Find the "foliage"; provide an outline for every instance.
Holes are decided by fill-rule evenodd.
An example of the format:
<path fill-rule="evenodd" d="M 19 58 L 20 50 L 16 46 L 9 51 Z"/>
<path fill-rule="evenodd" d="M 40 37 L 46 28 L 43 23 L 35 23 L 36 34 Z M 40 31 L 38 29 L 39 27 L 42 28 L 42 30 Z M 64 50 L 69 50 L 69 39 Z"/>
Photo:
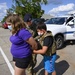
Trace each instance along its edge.
<path fill-rule="evenodd" d="M 2 19 L 1 23 L 4 23 L 6 19 L 6 16 L 4 16 L 3 21 Z"/>
<path fill-rule="evenodd" d="M 16 13 L 21 15 L 22 17 L 23 18 L 26 13 L 28 13 L 32 14 L 33 18 L 40 18 L 43 13 L 44 15 L 44 10 L 41 9 L 41 4 L 47 4 L 47 0 L 43 0 L 43 3 L 42 0 L 13 0 L 15 3 L 15 11 Z"/>
<path fill-rule="evenodd" d="M 23 18 L 25 17 L 23 16 L 27 13 L 28 13 L 32 14 L 33 18 L 39 18 L 44 14 L 44 10 L 41 9 L 41 4 L 47 4 L 47 0 L 12 0 L 13 2 L 13 3 L 12 7 L 7 10 L 7 15 L 14 13 L 14 12 L 18 14 Z M 7 16 L 5 16 L 2 21 L 3 23 L 5 21 L 6 17 Z"/>

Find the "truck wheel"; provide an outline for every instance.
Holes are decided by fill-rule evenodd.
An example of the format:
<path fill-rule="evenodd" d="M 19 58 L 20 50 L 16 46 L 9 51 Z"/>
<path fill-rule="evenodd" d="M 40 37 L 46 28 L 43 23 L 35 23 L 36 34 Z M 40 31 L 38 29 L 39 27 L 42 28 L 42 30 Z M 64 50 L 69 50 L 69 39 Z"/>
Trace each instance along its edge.
<path fill-rule="evenodd" d="M 55 38 L 56 42 L 57 48 L 58 49 L 62 48 L 64 42 L 64 38 L 60 35 L 59 35 Z"/>

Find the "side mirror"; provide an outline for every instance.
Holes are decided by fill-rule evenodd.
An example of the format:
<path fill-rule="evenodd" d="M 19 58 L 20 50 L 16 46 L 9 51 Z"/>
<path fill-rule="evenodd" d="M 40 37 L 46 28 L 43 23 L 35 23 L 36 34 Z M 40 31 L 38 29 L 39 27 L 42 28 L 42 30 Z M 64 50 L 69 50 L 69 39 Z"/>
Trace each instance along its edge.
<path fill-rule="evenodd" d="M 74 23 L 70 21 L 69 23 L 68 21 L 68 25 L 73 25 Z"/>

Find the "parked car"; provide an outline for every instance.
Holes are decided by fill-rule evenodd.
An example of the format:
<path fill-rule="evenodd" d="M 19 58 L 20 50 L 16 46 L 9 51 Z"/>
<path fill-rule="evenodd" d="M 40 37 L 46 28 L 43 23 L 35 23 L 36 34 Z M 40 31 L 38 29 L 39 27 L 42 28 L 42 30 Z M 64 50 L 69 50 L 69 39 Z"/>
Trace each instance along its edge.
<path fill-rule="evenodd" d="M 2 25 L 2 26 L 4 29 L 8 29 L 8 26 L 6 22 L 5 21 Z"/>
<path fill-rule="evenodd" d="M 47 27 L 47 31 L 48 30 L 52 31 L 54 37 L 56 41 L 57 46 L 57 50 L 58 49 L 62 48 L 65 41 L 68 40 L 75 40 L 75 18 L 72 16 L 68 17 L 64 16 L 65 17 L 55 17 L 50 19 L 45 22 Z"/>

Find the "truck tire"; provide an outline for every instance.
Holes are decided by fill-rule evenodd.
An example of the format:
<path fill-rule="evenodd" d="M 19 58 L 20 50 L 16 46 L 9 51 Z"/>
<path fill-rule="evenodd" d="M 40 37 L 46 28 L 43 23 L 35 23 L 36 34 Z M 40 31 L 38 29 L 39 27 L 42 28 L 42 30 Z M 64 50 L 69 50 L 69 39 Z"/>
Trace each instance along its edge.
<path fill-rule="evenodd" d="M 57 35 L 59 36 L 56 36 L 55 40 L 56 40 L 57 49 L 61 49 L 63 47 L 64 39 L 61 35 Z"/>

